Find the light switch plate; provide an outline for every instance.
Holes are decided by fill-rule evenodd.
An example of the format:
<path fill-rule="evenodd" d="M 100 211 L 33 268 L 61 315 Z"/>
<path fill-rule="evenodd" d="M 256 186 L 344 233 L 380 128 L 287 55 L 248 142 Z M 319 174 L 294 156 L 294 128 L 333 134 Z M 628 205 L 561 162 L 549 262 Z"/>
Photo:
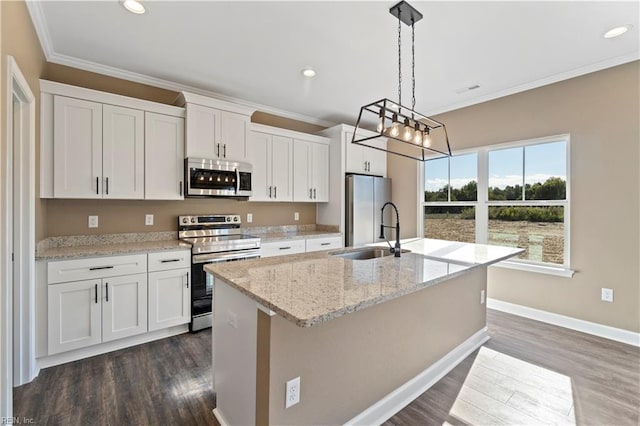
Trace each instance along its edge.
<path fill-rule="evenodd" d="M 295 221 L 299 221 L 299 212 L 294 212 L 294 219 Z"/>
<path fill-rule="evenodd" d="M 613 302 L 613 289 L 606 288 L 602 288 L 601 291 L 601 300 L 604 301 L 609 302 Z"/>
<path fill-rule="evenodd" d="M 154 224 L 154 215 L 152 214 L 146 214 L 145 217 L 145 225 L 149 226 Z"/>
<path fill-rule="evenodd" d="M 98 216 L 88 216 L 88 227 L 91 228 L 98 228 Z"/>
<path fill-rule="evenodd" d="M 247 223 L 252 223 L 253 219 L 253 217 L 252 213 L 247 213 L 246 219 Z"/>

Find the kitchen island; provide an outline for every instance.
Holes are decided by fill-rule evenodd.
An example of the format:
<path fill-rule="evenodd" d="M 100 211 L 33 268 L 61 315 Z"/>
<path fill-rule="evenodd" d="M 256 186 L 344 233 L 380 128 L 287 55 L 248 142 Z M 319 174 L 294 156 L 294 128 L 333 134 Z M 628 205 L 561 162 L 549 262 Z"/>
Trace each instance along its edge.
<path fill-rule="evenodd" d="M 385 420 L 420 394 L 474 350 L 487 340 L 485 294 L 488 265 L 519 254 L 521 249 L 425 239 L 404 240 L 402 257 L 387 256 L 360 260 L 349 258 L 349 253 L 360 249 L 320 252 L 205 266 L 214 277 L 214 383 L 218 405 L 214 412 L 222 424 L 374 424 Z M 285 408 L 285 382 L 300 377 L 299 403 Z"/>

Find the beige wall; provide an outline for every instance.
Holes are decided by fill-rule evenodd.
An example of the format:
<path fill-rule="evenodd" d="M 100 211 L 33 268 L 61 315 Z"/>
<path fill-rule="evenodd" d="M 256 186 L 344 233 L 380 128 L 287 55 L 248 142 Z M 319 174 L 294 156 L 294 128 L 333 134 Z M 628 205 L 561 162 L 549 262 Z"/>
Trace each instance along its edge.
<path fill-rule="evenodd" d="M 254 218 L 253 226 L 296 224 L 314 224 L 316 219 L 315 204 L 303 203 L 255 203 L 213 199 L 201 200 L 190 199 L 182 202 L 138 201 L 43 200 L 36 198 L 36 241 L 51 236 L 103 233 L 138 232 L 177 230 L 177 215 L 199 213 L 237 213 L 241 214 L 252 213 Z M 172 104 L 179 93 L 171 91 L 46 62 L 26 6 L 23 1 L 3 1 L 2 6 L 3 39 L 2 51 L 3 55 L 2 68 L 6 69 L 5 54 L 13 55 L 37 98 L 36 159 L 36 182 L 39 182 L 39 104 L 40 92 L 38 79 L 45 79 L 102 91 L 168 104 Z M 305 132 L 313 132 L 323 129 L 319 126 L 256 111 L 252 118 L 253 122 Z M 89 214 L 99 216 L 99 228 L 90 229 L 86 226 Z M 144 226 L 144 214 L 154 214 L 155 224 L 151 226 Z M 6 133 L 5 114 L 2 108 L 2 136 Z M 300 221 L 294 221 L 294 212 L 300 212 Z"/>
<path fill-rule="evenodd" d="M 486 267 L 476 268 L 461 276 L 397 299 L 344 316 L 310 328 L 302 328 L 279 316 L 270 317 L 270 350 L 268 359 L 258 362 L 258 376 L 269 383 L 269 424 L 284 425 L 324 424 L 328 425 L 343 424 L 401 385 L 417 375 L 485 326 L 486 322 L 486 307 L 480 304 L 480 291 L 486 288 Z M 301 378 L 301 403 L 285 410 L 285 382 L 297 376 Z M 267 361 L 270 365 L 269 377 L 260 376 L 260 369 L 266 368 Z M 257 400 L 261 402 L 265 395 L 257 394 Z M 264 393 L 266 389 L 262 386 L 256 390 Z"/>
<path fill-rule="evenodd" d="M 492 268 L 489 277 L 489 297 L 614 327 L 640 332 L 640 259 L 639 158 L 640 118 L 639 99 L 640 61 L 623 65 L 440 115 L 436 118 L 447 125 L 453 150 L 566 133 L 571 134 L 571 213 L 570 264 L 577 274 L 571 279 L 532 273 Z M 389 173 L 404 194 L 397 200 L 403 213 L 417 212 L 416 202 L 403 192 L 416 193 L 417 177 L 415 170 L 405 161 L 389 159 Z M 600 287 L 614 288 L 614 303 L 600 302 Z"/>

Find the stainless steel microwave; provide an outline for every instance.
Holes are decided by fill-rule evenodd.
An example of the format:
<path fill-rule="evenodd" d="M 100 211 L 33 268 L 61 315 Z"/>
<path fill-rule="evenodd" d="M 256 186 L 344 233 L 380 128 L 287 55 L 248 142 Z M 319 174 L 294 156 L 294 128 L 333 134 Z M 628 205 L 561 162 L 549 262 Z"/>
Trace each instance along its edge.
<path fill-rule="evenodd" d="M 196 158 L 187 158 L 185 161 L 185 170 L 186 196 L 203 197 L 232 197 L 245 198 L 252 195 L 252 165 L 247 163 L 219 160 Z"/>

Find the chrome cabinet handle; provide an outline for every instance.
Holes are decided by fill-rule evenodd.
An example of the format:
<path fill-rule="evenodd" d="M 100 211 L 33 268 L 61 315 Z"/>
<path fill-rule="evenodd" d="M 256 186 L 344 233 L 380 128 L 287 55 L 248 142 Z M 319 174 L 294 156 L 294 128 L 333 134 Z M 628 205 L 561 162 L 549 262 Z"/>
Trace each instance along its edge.
<path fill-rule="evenodd" d="M 269 186 L 269 198 L 272 198 L 272 186 Z"/>
<path fill-rule="evenodd" d="M 187 272 L 186 275 L 187 280 L 186 281 L 186 287 L 189 288 L 189 272 Z"/>
<path fill-rule="evenodd" d="M 365 160 L 364 165 L 364 171 L 367 171 L 367 163 Z"/>
<path fill-rule="evenodd" d="M 220 157 L 220 144 L 218 144 L 220 143 L 216 144 L 216 156 L 219 157 Z"/>
<path fill-rule="evenodd" d="M 109 298 L 108 283 L 105 283 L 106 289 L 106 302 L 109 302 Z"/>
<path fill-rule="evenodd" d="M 115 267 L 113 266 L 103 266 L 99 267 L 90 267 L 89 270 L 91 271 L 107 269 L 112 269 Z"/>
<path fill-rule="evenodd" d="M 324 242 L 326 243 L 321 243 L 321 246 L 326 246 L 332 244 L 328 242 Z"/>
<path fill-rule="evenodd" d="M 277 186 L 274 186 L 274 198 L 277 199 Z"/>
<path fill-rule="evenodd" d="M 311 199 L 313 198 L 312 194 L 312 190 L 313 189 L 309 188 L 309 198 Z"/>
<path fill-rule="evenodd" d="M 182 196 L 183 194 L 183 182 L 181 181 L 179 181 L 179 195 Z"/>
<path fill-rule="evenodd" d="M 313 191 L 313 199 L 314 199 L 318 198 L 316 196 L 316 188 L 314 188 Z"/>
<path fill-rule="evenodd" d="M 98 301 L 98 284 L 95 284 L 95 302 L 97 305 Z"/>
<path fill-rule="evenodd" d="M 105 178 L 106 182 L 105 186 L 106 190 L 106 193 L 108 196 L 109 192 L 109 178 L 107 177 Z"/>
<path fill-rule="evenodd" d="M 226 158 L 226 144 L 223 144 L 223 157 Z"/>
<path fill-rule="evenodd" d="M 286 247 L 280 247 L 279 250 L 287 250 L 293 248 L 289 246 Z"/>
<path fill-rule="evenodd" d="M 160 261 L 162 263 L 164 263 L 177 262 L 181 260 L 179 259 L 165 259 Z"/>
<path fill-rule="evenodd" d="M 96 194 L 99 195 L 99 177 L 96 177 Z"/>

